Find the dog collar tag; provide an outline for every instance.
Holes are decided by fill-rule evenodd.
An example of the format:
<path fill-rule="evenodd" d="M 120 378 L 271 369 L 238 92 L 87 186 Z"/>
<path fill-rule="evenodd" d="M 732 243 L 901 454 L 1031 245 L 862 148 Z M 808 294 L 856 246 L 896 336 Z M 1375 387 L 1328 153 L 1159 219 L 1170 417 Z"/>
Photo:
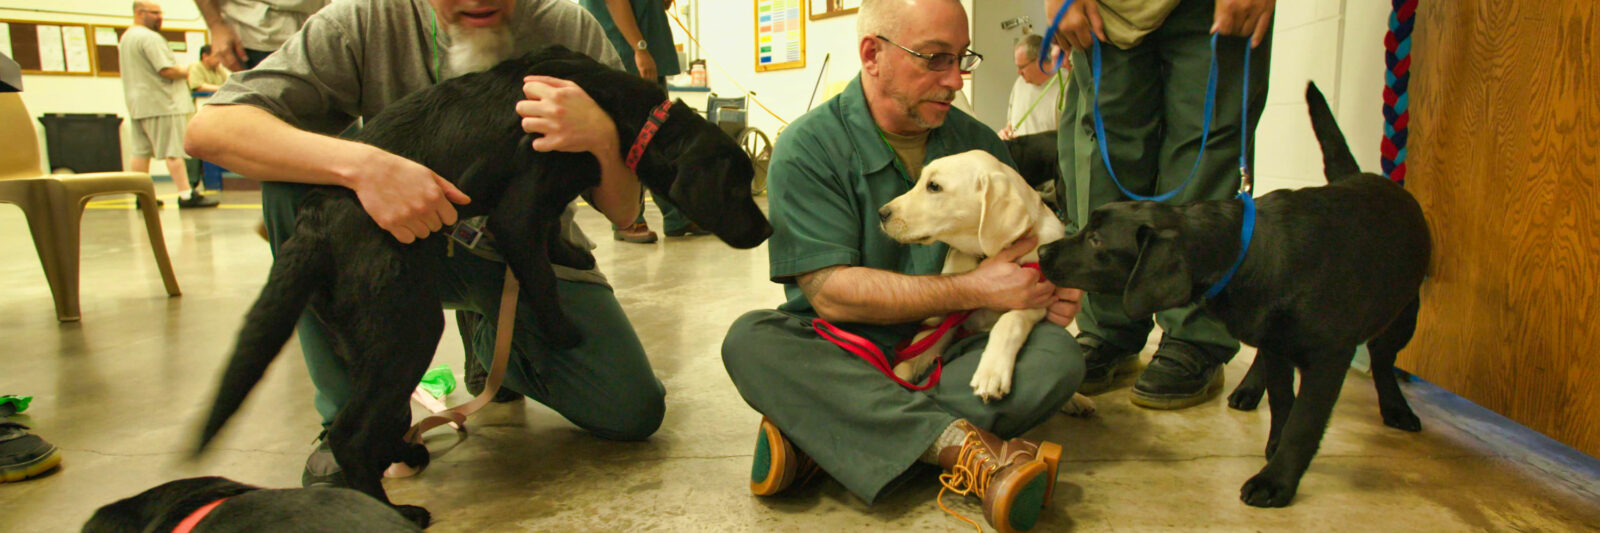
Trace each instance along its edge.
<path fill-rule="evenodd" d="M 660 127 L 668 119 L 668 110 L 674 102 L 670 99 L 664 101 L 652 111 L 646 124 L 642 126 L 633 144 L 628 151 L 625 162 L 630 171 L 636 173 L 636 167 L 646 148 Z"/>
<path fill-rule="evenodd" d="M 452 228 L 449 234 L 450 238 L 467 248 L 472 249 L 476 248 L 484 236 L 483 225 L 486 221 L 486 217 L 475 217 L 470 219 L 459 221 Z"/>

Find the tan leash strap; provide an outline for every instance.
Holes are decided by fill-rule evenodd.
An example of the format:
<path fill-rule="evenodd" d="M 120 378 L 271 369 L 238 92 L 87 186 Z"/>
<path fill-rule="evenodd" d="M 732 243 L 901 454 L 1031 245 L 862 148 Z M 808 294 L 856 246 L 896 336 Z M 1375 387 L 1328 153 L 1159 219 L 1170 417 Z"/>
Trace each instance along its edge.
<path fill-rule="evenodd" d="M 508 363 L 513 334 L 519 288 L 518 282 L 509 266 L 506 271 L 497 323 L 497 330 L 492 362 L 483 391 L 467 403 L 432 414 L 415 424 L 405 435 L 406 442 L 421 444 L 423 433 L 441 425 L 455 424 L 460 432 L 466 433 L 466 418 L 492 401 L 503 381 Z M 389 469 L 390 477 L 405 477 L 417 473 L 402 463 L 397 463 Z M 475 364 L 469 352 L 467 364 Z"/>

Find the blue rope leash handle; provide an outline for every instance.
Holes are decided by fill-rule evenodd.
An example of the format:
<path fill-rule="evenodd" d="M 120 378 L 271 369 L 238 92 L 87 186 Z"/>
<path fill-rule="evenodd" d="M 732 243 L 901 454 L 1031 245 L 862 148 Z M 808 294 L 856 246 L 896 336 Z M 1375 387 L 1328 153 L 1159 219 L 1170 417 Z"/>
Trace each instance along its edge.
<path fill-rule="evenodd" d="M 1093 111 L 1095 131 L 1103 163 L 1114 184 L 1125 196 L 1133 199 L 1162 202 L 1173 197 L 1191 182 L 1197 173 L 1205 153 L 1212 121 L 1218 76 L 1216 53 L 1218 34 L 1212 34 L 1209 45 L 1211 53 L 1205 102 L 1201 148 L 1188 176 L 1175 189 L 1159 195 L 1147 196 L 1136 194 L 1126 188 L 1116 176 L 1110 159 L 1103 119 L 1100 111 L 1099 98 L 1102 71 L 1101 44 L 1097 38 L 1092 47 Z M 1237 197 L 1243 204 L 1244 209 L 1241 233 L 1241 247 L 1238 257 L 1224 276 L 1211 286 L 1202 298 L 1209 301 L 1222 291 L 1242 264 L 1252 239 L 1256 216 L 1256 208 L 1252 195 L 1253 183 L 1248 161 L 1249 78 L 1252 49 L 1246 44 L 1242 79 L 1239 169 L 1241 181 Z M 1043 37 L 1044 42 L 1053 44 L 1056 31 L 1074 0 L 1067 0 L 1056 12 Z M 1037 63 L 1043 69 L 1049 54 L 1049 47 L 1043 47 Z M 1059 71 L 1066 54 L 1059 54 L 1055 62 L 1055 70 Z"/>

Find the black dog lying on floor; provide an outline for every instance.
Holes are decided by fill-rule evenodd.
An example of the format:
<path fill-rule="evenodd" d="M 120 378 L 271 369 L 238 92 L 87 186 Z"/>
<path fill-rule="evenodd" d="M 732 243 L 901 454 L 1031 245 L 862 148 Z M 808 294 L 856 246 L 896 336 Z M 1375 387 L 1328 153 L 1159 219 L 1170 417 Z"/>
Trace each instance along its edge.
<path fill-rule="evenodd" d="M 82 533 L 131 533 L 172 531 L 192 515 L 200 515 L 191 531 L 197 533 L 340 533 L 363 532 L 384 533 L 421 532 L 420 528 L 393 508 L 357 491 L 340 488 L 263 489 L 219 477 L 203 477 L 178 480 L 160 485 L 132 497 L 101 507 L 82 528 Z M 202 508 L 222 499 L 222 503 L 200 513 Z"/>
<path fill-rule="evenodd" d="M 1414 431 L 1420 427 L 1393 378 L 1393 360 L 1414 334 L 1420 286 L 1430 260 L 1430 233 L 1418 202 L 1401 187 L 1377 175 L 1361 173 L 1320 92 L 1311 84 L 1306 91 L 1313 125 L 1323 152 L 1328 186 L 1274 192 L 1260 198 L 1253 242 L 1232 281 L 1206 307 L 1236 338 L 1259 349 L 1256 360 L 1268 389 L 1271 416 L 1266 466 L 1242 487 L 1241 498 L 1252 507 L 1280 507 L 1290 504 L 1302 476 L 1316 452 L 1357 346 L 1368 341 L 1383 416 L 1387 424 Z M 1195 301 L 1233 265 L 1240 251 L 1243 202 L 1216 199 L 1178 206 L 1147 202 L 1114 203 L 1093 211 L 1080 233 L 1042 248 L 1041 263 L 1049 281 L 1099 294 L 1120 294 L 1129 316 L 1142 316 Z M 1302 376 L 1297 397 L 1293 386 L 1296 367 Z"/>
<path fill-rule="evenodd" d="M 399 243 L 368 216 L 351 190 L 328 186 L 308 193 L 299 206 L 294 234 L 280 247 L 266 286 L 248 314 L 199 443 L 202 451 L 238 407 L 292 334 L 297 319 L 308 306 L 325 325 L 352 376 L 353 399 L 338 412 L 326 438 L 349 486 L 388 503 L 380 478 L 389 463 L 426 464 L 427 450 L 401 441 L 409 425 L 408 397 L 431 361 L 444 326 L 440 298 L 434 290 L 449 237 L 439 233 L 409 245 Z M 544 75 L 570 80 L 580 86 L 615 122 L 623 151 L 628 149 L 667 96 L 660 86 L 561 47 L 553 47 L 502 63 L 489 71 L 452 79 L 399 100 L 368 121 L 357 139 L 420 163 L 453 182 L 474 201 L 457 208 L 461 219 L 488 214 L 487 229 L 521 285 L 521 298 L 533 304 L 541 338 L 555 348 L 570 348 L 582 340 L 559 308 L 552 263 L 581 268 L 593 267 L 593 257 L 559 238 L 561 212 L 581 193 L 599 184 L 599 164 L 591 154 L 534 152 L 514 110 L 525 75 Z M 639 178 L 654 194 L 672 199 L 692 221 L 739 249 L 758 246 L 772 229 L 751 196 L 752 162 L 734 140 L 679 101 L 672 105 L 636 167 Z M 399 506 L 402 513 L 426 527 L 428 512 L 416 506 Z"/>

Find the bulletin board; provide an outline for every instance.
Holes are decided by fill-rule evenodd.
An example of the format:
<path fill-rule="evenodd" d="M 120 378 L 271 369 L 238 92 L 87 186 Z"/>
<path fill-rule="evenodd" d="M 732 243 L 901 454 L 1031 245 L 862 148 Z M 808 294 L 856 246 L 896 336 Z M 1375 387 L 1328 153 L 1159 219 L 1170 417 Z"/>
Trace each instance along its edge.
<path fill-rule="evenodd" d="M 810 8 L 809 19 L 816 20 L 851 14 L 858 12 L 862 0 L 812 0 Z"/>
<path fill-rule="evenodd" d="M 120 77 L 120 56 L 118 44 L 123 33 L 129 26 L 96 25 L 91 27 L 93 34 L 94 54 L 97 67 L 94 75 L 104 77 Z M 164 29 L 159 32 L 166 39 L 169 47 L 175 54 L 183 54 L 195 50 L 207 43 L 209 36 L 207 32 L 202 30 Z M 184 63 L 180 55 L 178 62 Z"/>
<path fill-rule="evenodd" d="M 0 19 L 0 52 L 4 52 L 19 64 L 22 73 L 75 76 L 94 76 L 96 67 L 95 58 L 91 51 L 92 45 L 90 26 L 83 24 L 17 21 Z"/>
<path fill-rule="evenodd" d="M 806 0 L 755 0 L 755 72 L 761 72 L 805 67 L 805 22 Z"/>

